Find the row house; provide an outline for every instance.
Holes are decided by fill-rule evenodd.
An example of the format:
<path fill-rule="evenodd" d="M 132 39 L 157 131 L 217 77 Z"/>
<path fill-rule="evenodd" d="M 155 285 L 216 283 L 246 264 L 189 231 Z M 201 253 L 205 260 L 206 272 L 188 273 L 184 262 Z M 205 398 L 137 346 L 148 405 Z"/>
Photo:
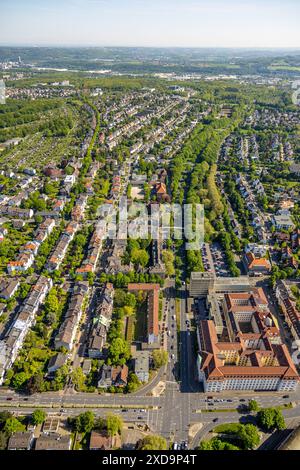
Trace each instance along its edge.
<path fill-rule="evenodd" d="M 290 267 L 293 269 L 298 269 L 298 267 L 299 265 L 297 260 L 293 254 L 293 252 L 291 248 L 287 246 L 281 248 L 281 259 L 285 267 Z"/>
<path fill-rule="evenodd" d="M 78 223 L 73 221 L 74 222 L 70 222 L 64 230 L 59 239 L 55 248 L 50 257 L 46 266 L 46 268 L 51 272 L 59 268 L 62 262 L 68 248 L 70 244 L 73 239 L 75 234 L 78 229 Z"/>
<path fill-rule="evenodd" d="M 292 289 L 297 287 L 300 288 L 300 280 L 279 280 L 276 285 L 275 292 L 276 297 L 279 305 L 282 311 L 286 322 L 292 334 L 295 341 L 300 341 L 300 313 L 299 306 L 297 303 L 297 298 L 295 294 Z"/>
<path fill-rule="evenodd" d="M 72 219 L 78 222 L 82 220 L 84 217 L 84 215 L 87 203 L 88 197 L 87 195 L 83 194 L 79 196 L 72 210 L 71 217 L 72 215 Z"/>
<path fill-rule="evenodd" d="M 290 230 L 294 229 L 295 226 L 292 220 L 289 210 L 285 209 L 286 210 L 281 210 L 277 212 L 277 214 L 273 216 L 273 226 L 274 224 L 276 230 Z"/>
<path fill-rule="evenodd" d="M 53 229 L 55 225 L 54 219 L 47 218 L 43 221 L 38 228 L 32 241 L 28 241 L 22 248 L 21 246 L 20 252 L 16 260 L 8 263 L 7 267 L 8 273 L 21 272 L 25 271 L 31 267 L 37 254 L 39 248 L 42 242 L 46 239 Z"/>
<path fill-rule="evenodd" d="M 55 220 L 51 218 L 46 218 L 39 226 L 36 232 L 34 237 L 34 241 L 40 244 L 50 235 L 53 230 L 55 226 Z"/>
<path fill-rule="evenodd" d="M 15 217 L 23 219 L 30 219 L 33 217 L 34 213 L 32 209 L 24 209 L 17 207 L 11 207 L 7 205 L 1 205 L 0 208 L 0 215 L 3 216 L 7 215 L 8 216 Z"/>
<path fill-rule="evenodd" d="M 83 262 L 81 267 L 76 270 L 77 274 L 85 275 L 91 272 L 91 273 L 95 272 L 96 267 L 102 247 L 103 240 L 106 234 L 105 225 L 106 225 L 104 221 L 100 221 L 96 226 L 92 236 L 89 243 L 87 256 Z"/>
<path fill-rule="evenodd" d="M 21 252 L 17 257 L 16 261 L 12 261 L 7 264 L 7 270 L 9 274 L 13 274 L 17 272 L 24 272 L 31 267 L 34 261 L 34 255 L 30 252 L 31 253 L 25 252 Z"/>
<path fill-rule="evenodd" d="M 60 199 L 55 199 L 53 202 L 53 211 L 56 212 L 62 212 L 64 208 L 66 203 L 66 199 L 64 198 L 58 198 Z"/>
<path fill-rule="evenodd" d="M 40 276 L 23 303 L 16 316 L 5 337 L 0 339 L 0 385 L 2 385 L 6 371 L 13 365 L 22 346 L 29 329 L 34 325 L 36 314 L 41 304 L 44 303 L 46 297 L 53 284 L 51 279 L 44 276 Z"/>
<path fill-rule="evenodd" d="M 68 308 L 63 321 L 56 336 L 54 341 L 56 350 L 63 347 L 69 351 L 71 351 L 73 347 L 75 339 L 76 333 L 83 311 L 84 301 L 89 291 L 89 286 L 88 282 L 80 281 L 75 284 L 69 303 Z"/>
<path fill-rule="evenodd" d="M 111 322 L 112 315 L 113 309 L 113 305 L 114 289 L 112 284 L 107 283 L 103 290 L 101 294 L 100 300 L 96 308 L 96 312 L 94 317 L 92 321 L 92 324 L 87 342 L 87 346 L 88 356 L 91 358 L 99 358 L 103 357 L 103 350 L 106 343 L 107 335 Z"/>
<path fill-rule="evenodd" d="M 2 299 L 9 300 L 17 291 L 21 282 L 17 279 L 1 279 L 0 284 L 0 296 Z"/>
<path fill-rule="evenodd" d="M 98 388 L 107 388 L 113 386 L 122 388 L 127 385 L 128 377 L 128 365 L 118 366 L 114 367 L 109 365 L 103 365 L 100 371 L 100 374 L 98 382 Z"/>

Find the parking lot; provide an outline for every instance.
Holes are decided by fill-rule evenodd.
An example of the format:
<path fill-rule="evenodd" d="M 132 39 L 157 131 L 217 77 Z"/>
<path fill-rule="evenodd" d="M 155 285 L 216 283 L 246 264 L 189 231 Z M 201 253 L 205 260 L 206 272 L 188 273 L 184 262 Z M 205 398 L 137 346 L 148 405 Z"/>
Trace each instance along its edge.
<path fill-rule="evenodd" d="M 212 257 L 215 273 L 217 276 L 224 277 L 230 277 L 231 275 L 227 265 L 225 253 L 220 244 L 218 243 L 213 243 L 210 247 L 211 257 Z"/>
<path fill-rule="evenodd" d="M 202 261 L 206 272 L 211 272 L 215 274 L 214 260 L 213 260 L 209 244 L 208 243 L 204 243 L 201 249 Z"/>

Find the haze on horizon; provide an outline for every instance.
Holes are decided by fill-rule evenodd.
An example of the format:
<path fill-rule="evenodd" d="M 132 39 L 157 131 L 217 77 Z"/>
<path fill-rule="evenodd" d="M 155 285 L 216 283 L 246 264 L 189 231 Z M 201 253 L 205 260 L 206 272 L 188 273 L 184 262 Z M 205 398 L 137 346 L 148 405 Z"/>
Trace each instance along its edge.
<path fill-rule="evenodd" d="M 300 16 L 300 0 L 204 0 L 1 0 L 0 5 L 1 22 L 0 35 L 0 45 L 37 46 L 130 46 L 171 47 L 294 48 L 300 48 L 299 20 Z"/>

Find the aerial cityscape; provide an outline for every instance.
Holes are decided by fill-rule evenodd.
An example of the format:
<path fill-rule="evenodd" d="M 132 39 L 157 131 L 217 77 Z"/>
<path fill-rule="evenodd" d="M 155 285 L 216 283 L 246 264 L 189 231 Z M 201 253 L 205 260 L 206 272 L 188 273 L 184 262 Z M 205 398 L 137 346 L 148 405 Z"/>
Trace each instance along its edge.
<path fill-rule="evenodd" d="M 95 451 L 162 451 L 178 453 L 231 450 L 300 450 L 300 40 L 297 21 L 298 3 L 288 0 L 282 21 L 291 20 L 284 30 L 278 8 L 283 2 L 262 0 L 261 12 L 274 5 L 268 24 L 258 22 L 255 40 L 234 21 L 248 12 L 248 24 L 259 14 L 241 1 L 213 1 L 214 9 L 203 2 L 174 0 L 172 16 L 168 17 L 170 3 L 127 1 L 127 14 L 118 0 L 44 2 L 43 8 L 32 1 L 4 0 L 1 14 L 6 20 L 0 35 L 0 450 Z M 201 14 L 208 19 L 231 18 L 223 37 L 214 36 L 210 22 L 198 36 L 187 27 L 184 20 Z M 89 34 L 102 10 L 103 32 Z M 156 13 L 158 18 L 156 39 L 147 29 Z M 40 24 L 22 21 L 34 11 Z M 71 23 L 63 26 L 62 16 L 68 11 Z M 282 44 L 275 30 L 278 22 L 282 27 Z M 130 15 L 135 14 L 137 32 L 133 32 Z M 181 22 L 182 30 L 173 35 L 170 30 Z M 89 22 L 79 29 L 79 14 Z M 115 25 L 105 22 L 116 17 Z M 52 21 L 59 17 L 52 32 Z"/>

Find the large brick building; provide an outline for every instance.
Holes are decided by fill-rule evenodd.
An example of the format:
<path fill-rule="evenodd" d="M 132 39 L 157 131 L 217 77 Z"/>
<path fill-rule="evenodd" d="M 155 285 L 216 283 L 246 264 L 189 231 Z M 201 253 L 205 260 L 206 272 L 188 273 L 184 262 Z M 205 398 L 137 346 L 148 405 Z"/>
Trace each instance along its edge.
<path fill-rule="evenodd" d="M 213 392 L 225 390 L 263 390 L 290 391 L 295 389 L 299 380 L 297 371 L 286 346 L 282 344 L 278 328 L 269 310 L 267 301 L 262 290 L 258 289 L 252 292 L 228 294 L 224 295 L 222 305 L 223 316 L 226 327 L 222 335 L 218 335 L 214 322 L 210 320 L 203 320 L 198 323 L 198 338 L 199 352 L 197 364 L 199 380 L 203 383 L 204 391 Z"/>

